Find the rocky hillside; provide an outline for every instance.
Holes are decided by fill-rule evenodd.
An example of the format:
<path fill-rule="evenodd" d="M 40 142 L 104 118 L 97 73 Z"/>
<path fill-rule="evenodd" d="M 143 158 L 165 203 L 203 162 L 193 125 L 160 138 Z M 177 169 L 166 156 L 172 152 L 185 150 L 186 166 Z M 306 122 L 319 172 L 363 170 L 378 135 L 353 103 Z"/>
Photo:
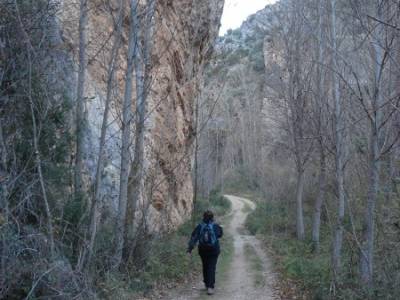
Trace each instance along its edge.
<path fill-rule="evenodd" d="M 168 230 L 182 223 L 190 214 L 192 207 L 192 194 L 191 163 L 193 135 L 193 104 L 198 92 L 198 85 L 202 76 L 204 64 L 211 53 L 213 44 L 218 32 L 220 17 L 222 13 L 223 1 L 217 0 L 202 1 L 181 0 L 177 1 L 157 1 L 153 42 L 151 75 L 152 81 L 148 98 L 147 117 L 145 124 L 145 189 L 141 198 L 141 207 L 145 208 L 149 218 L 148 223 L 151 230 Z M 109 41 L 113 31 L 112 18 L 100 0 L 90 12 L 88 27 L 89 53 L 88 80 L 86 80 L 85 95 L 87 102 L 85 111 L 88 123 L 86 135 L 86 156 L 87 178 L 94 178 L 98 145 L 102 114 L 106 89 L 107 63 L 111 46 Z M 127 48 L 128 25 L 126 25 L 124 35 L 124 45 L 119 58 L 121 68 L 117 75 L 118 90 L 116 103 L 112 109 L 113 118 L 110 123 L 108 142 L 107 146 L 108 160 L 105 177 L 108 184 L 104 192 L 104 204 L 116 209 L 118 193 L 118 181 L 120 153 L 120 119 L 121 101 L 124 85 L 125 63 L 124 59 Z M 77 55 L 78 47 L 78 22 L 79 12 L 78 7 L 64 0 L 61 17 L 62 21 L 63 39 L 61 47 L 65 47 L 72 56 Z M 110 5 L 114 11 L 116 4 L 112 1 Z"/>

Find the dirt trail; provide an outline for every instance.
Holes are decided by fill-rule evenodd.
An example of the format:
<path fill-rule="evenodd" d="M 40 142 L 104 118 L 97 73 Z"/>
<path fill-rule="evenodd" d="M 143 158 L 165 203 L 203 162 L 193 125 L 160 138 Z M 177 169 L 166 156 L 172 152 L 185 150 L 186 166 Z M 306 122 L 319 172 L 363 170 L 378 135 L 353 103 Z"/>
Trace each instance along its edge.
<path fill-rule="evenodd" d="M 216 283 L 215 295 L 211 297 L 205 296 L 205 291 L 202 291 L 203 287 L 202 281 L 193 287 L 188 287 L 184 290 L 176 291 L 165 299 L 185 300 L 214 298 L 220 300 L 243 300 L 247 299 L 268 300 L 276 300 L 280 299 L 276 290 L 276 276 L 273 270 L 270 259 L 263 250 L 260 242 L 256 237 L 246 234 L 244 227 L 244 223 L 247 215 L 251 210 L 255 209 L 255 204 L 247 199 L 229 195 L 225 195 L 232 203 L 232 216 L 231 221 L 227 229 L 234 240 L 234 252 L 232 262 L 224 281 Z"/>
<path fill-rule="evenodd" d="M 255 204 L 247 199 L 234 196 L 225 195 L 232 203 L 233 215 L 229 230 L 234 237 L 234 256 L 227 281 L 216 294 L 218 299 L 263 299 L 267 300 L 274 299 L 278 299 L 274 290 L 275 282 L 275 276 L 269 259 L 263 250 L 260 242 L 256 237 L 245 234 L 243 228 L 246 217 L 249 211 L 243 209 L 246 203 L 251 210 L 255 209 Z M 260 270 L 256 270 L 252 264 L 251 260 L 256 260 L 260 266 Z M 246 251 L 246 247 L 251 247 L 254 252 Z M 255 282 L 257 275 L 260 277 L 259 282 Z M 252 258 L 251 255 L 258 256 Z"/>

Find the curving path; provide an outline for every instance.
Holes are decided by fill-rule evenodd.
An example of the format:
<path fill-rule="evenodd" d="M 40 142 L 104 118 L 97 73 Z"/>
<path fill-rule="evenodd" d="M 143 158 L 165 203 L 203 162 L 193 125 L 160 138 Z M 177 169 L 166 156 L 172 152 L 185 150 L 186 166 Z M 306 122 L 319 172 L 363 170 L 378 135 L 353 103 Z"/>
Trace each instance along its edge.
<path fill-rule="evenodd" d="M 255 209 L 255 204 L 248 199 L 230 195 L 224 195 L 232 202 L 232 215 L 230 223 L 226 229 L 234 239 L 234 251 L 233 258 L 224 282 L 216 282 L 215 295 L 208 297 L 202 289 L 202 281 L 193 287 L 187 287 L 185 290 L 175 291 L 167 297 L 162 299 L 186 300 L 214 298 L 220 300 L 242 300 L 253 299 L 276 300 L 280 299 L 278 291 L 275 289 L 276 285 L 276 276 L 273 270 L 270 259 L 263 250 L 261 243 L 255 236 L 248 235 L 244 229 L 244 224 L 247 216 L 250 211 Z"/>
<path fill-rule="evenodd" d="M 227 281 L 224 286 L 217 290 L 218 299 L 263 299 L 267 300 L 274 299 L 279 299 L 274 289 L 275 283 L 275 277 L 270 260 L 262 249 L 261 242 L 254 236 L 245 234 L 243 228 L 248 212 L 255 209 L 255 204 L 251 201 L 247 199 L 229 195 L 225 195 L 232 203 L 233 217 L 229 229 L 234 238 L 234 255 L 231 267 L 228 276 Z M 251 209 L 247 211 L 244 208 L 246 204 Z"/>

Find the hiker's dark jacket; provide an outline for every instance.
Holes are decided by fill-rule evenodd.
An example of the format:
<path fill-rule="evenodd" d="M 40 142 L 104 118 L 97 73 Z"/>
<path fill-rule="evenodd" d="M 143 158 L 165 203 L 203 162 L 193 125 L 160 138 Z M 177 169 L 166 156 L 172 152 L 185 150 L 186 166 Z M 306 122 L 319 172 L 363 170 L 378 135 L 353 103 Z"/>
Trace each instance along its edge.
<path fill-rule="evenodd" d="M 216 244 L 216 245 L 213 250 L 208 249 L 204 249 L 199 245 L 198 249 L 200 255 L 218 255 L 220 252 L 219 237 L 220 239 L 223 235 L 223 231 L 222 227 L 218 224 L 211 221 L 204 221 L 203 219 L 203 222 L 197 225 L 193 232 L 192 233 L 191 238 L 189 242 L 188 248 L 188 252 L 191 252 L 198 242 L 199 241 L 201 228 L 203 223 L 207 223 L 206 224 L 211 222 L 213 224 L 213 228 L 217 239 Z"/>

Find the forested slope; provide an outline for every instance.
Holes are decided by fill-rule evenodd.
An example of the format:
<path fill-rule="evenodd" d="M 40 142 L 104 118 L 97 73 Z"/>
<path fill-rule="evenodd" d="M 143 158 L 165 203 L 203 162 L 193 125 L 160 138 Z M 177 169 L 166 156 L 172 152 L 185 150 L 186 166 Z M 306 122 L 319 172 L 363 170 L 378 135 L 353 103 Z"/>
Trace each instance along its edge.
<path fill-rule="evenodd" d="M 202 191 L 206 193 L 215 185 L 230 191 L 258 191 L 262 194 L 258 198 L 259 208 L 249 218 L 248 224 L 252 231 L 264 234 L 267 238 L 267 244 L 275 249 L 281 258 L 278 263 L 287 276 L 298 281 L 318 299 L 396 299 L 400 296 L 398 275 L 400 253 L 398 249 L 400 232 L 398 224 L 400 218 L 399 193 L 399 96 L 398 84 L 400 76 L 399 61 L 400 41 L 398 1 L 282 0 L 249 17 L 241 27 L 219 38 L 215 57 L 208 67 L 209 76 L 201 103 L 204 119 L 212 113 L 210 125 L 201 137 L 200 164 L 204 169 L 198 173 Z"/>

